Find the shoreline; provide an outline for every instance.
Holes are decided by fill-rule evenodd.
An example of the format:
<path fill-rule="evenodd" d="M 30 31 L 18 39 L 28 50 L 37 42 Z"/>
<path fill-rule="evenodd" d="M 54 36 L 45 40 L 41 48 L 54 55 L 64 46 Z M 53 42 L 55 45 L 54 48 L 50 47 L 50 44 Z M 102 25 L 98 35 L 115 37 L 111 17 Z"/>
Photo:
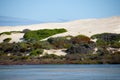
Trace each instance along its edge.
<path fill-rule="evenodd" d="M 85 64 L 91 64 L 89 65 L 94 64 L 109 64 L 107 65 L 112 64 L 120 64 L 120 63 L 104 63 L 102 62 L 98 63 L 94 62 L 94 61 L 90 63 L 85 62 L 81 62 L 77 61 L 79 62 L 75 61 L 68 61 L 54 62 L 40 62 L 42 61 L 38 62 L 34 62 L 33 60 L 33 62 L 29 61 L 31 62 L 27 61 L 23 62 L 24 61 L 17 61 L 13 62 L 0 62 L 0 65 L 40 65 L 49 64 L 53 65 L 56 64 L 54 65 L 59 64 L 61 65 L 66 64 L 73 64 L 77 65 L 78 63 L 78 65 Z"/>

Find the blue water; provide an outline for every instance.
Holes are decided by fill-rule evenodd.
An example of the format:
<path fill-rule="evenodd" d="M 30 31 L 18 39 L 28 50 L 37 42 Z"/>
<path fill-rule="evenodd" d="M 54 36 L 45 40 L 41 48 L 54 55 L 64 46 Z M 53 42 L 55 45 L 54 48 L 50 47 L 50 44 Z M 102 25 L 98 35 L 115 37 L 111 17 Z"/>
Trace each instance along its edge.
<path fill-rule="evenodd" d="M 6 65 L 1 65 L 0 68 L 0 80 L 120 80 L 120 65 L 74 65 L 70 64 L 72 65 L 8 65 L 10 66 Z"/>

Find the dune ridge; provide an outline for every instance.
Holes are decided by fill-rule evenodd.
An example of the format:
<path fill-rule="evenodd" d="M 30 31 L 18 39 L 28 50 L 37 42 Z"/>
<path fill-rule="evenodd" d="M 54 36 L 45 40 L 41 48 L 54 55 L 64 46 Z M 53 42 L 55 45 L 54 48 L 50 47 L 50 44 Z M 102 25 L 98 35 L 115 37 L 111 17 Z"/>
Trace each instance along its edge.
<path fill-rule="evenodd" d="M 107 18 L 97 19 L 86 19 L 73 21 L 61 23 L 50 23 L 36 24 L 32 25 L 18 26 L 0 26 L 0 33 L 10 31 L 21 31 L 25 29 L 35 30 L 42 29 L 49 29 L 60 28 L 64 28 L 68 31 L 67 32 L 55 35 L 53 37 L 59 36 L 63 36 L 70 35 L 75 36 L 81 34 L 88 36 L 90 36 L 94 34 L 103 33 L 105 32 L 110 33 L 120 33 L 120 16 L 116 16 L 114 17 Z M 0 38 L 0 42 L 2 42 L 5 38 L 9 37 L 12 38 L 11 42 L 17 42 L 21 41 L 21 37 L 22 39 L 24 34 L 22 33 L 14 33 L 10 35 L 1 35 Z"/>

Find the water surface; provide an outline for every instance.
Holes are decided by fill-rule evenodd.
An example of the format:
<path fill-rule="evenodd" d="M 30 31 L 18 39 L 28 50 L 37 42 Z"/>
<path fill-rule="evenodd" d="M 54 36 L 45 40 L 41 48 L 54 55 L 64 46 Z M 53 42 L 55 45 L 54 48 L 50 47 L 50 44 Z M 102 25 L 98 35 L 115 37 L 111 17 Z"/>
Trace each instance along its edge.
<path fill-rule="evenodd" d="M 0 68 L 0 80 L 120 80 L 120 65 L 74 65 L 70 64 L 72 65 L 1 65 Z"/>

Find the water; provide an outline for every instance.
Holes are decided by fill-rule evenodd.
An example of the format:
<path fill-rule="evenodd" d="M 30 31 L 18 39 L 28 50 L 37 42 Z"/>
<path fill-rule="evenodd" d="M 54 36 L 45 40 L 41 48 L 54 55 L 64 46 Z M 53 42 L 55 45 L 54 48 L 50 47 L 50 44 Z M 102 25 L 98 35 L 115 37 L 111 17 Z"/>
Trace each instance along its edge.
<path fill-rule="evenodd" d="M 8 65 L 10 66 L 6 65 L 1 65 L 0 68 L 0 80 L 120 80 L 120 65 L 74 65 L 70 64 L 72 65 Z"/>

